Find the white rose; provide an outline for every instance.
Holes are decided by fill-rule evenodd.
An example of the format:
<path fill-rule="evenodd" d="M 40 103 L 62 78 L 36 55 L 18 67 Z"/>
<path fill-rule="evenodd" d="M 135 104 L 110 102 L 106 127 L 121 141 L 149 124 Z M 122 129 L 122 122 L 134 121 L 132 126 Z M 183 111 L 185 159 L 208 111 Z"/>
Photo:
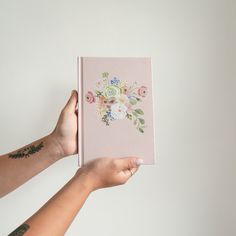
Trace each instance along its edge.
<path fill-rule="evenodd" d="M 111 106 L 111 116 L 115 119 L 124 119 L 126 116 L 127 107 L 122 103 L 120 103 L 118 102 Z"/>
<path fill-rule="evenodd" d="M 114 97 L 116 98 L 120 96 L 120 89 L 116 86 L 111 86 L 113 85 L 106 87 L 105 92 L 105 97 L 108 98 Z"/>

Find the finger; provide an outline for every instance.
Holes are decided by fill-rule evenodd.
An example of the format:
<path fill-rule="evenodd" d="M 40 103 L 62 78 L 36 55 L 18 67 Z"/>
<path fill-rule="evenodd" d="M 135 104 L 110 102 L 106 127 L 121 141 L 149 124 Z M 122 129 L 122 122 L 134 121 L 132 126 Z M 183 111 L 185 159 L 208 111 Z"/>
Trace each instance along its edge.
<path fill-rule="evenodd" d="M 138 171 L 139 167 L 134 168 L 130 169 L 131 177 L 133 175 Z"/>
<path fill-rule="evenodd" d="M 136 168 L 142 164 L 143 162 L 144 161 L 140 158 L 134 157 L 123 157 L 125 158 L 121 158 L 115 159 L 115 164 L 117 165 L 118 169 L 122 170 L 126 170 Z"/>
<path fill-rule="evenodd" d="M 139 167 L 135 167 L 137 168 L 127 169 L 122 171 L 123 174 L 125 179 L 125 183 L 127 181 L 138 171 Z"/>
<path fill-rule="evenodd" d="M 132 177 L 132 176 L 138 171 L 139 167 L 135 167 L 137 168 L 127 169 L 123 171 L 127 177 L 128 178 Z"/>
<path fill-rule="evenodd" d="M 74 112 L 76 108 L 78 100 L 78 94 L 76 90 L 73 90 L 69 99 L 65 107 L 63 108 L 68 111 Z"/>

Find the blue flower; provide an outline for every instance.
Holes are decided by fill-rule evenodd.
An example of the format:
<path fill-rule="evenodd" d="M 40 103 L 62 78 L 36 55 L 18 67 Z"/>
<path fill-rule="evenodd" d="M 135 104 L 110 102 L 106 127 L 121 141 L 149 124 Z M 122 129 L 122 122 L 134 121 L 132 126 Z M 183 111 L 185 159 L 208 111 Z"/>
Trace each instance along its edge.
<path fill-rule="evenodd" d="M 111 121 L 115 119 L 114 118 L 111 113 L 111 111 L 108 111 L 107 114 L 108 117 Z"/>
<path fill-rule="evenodd" d="M 114 85 L 118 85 L 120 83 L 120 79 L 119 81 L 115 76 L 111 81 L 111 84 Z"/>

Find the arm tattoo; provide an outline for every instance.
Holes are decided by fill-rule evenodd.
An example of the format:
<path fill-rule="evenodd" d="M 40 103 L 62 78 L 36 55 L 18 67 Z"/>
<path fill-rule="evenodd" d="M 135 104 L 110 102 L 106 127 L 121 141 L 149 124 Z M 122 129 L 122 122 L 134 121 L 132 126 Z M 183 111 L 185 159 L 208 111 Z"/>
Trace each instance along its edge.
<path fill-rule="evenodd" d="M 30 227 L 28 224 L 22 224 L 22 225 L 18 227 L 18 228 L 8 235 L 9 236 L 23 236 L 25 233 Z"/>
<path fill-rule="evenodd" d="M 13 153 L 8 155 L 9 158 L 15 159 L 22 158 L 26 158 L 35 153 L 38 152 L 44 147 L 43 142 L 40 142 L 39 144 L 35 146 L 36 145 L 32 145 L 19 150 Z"/>

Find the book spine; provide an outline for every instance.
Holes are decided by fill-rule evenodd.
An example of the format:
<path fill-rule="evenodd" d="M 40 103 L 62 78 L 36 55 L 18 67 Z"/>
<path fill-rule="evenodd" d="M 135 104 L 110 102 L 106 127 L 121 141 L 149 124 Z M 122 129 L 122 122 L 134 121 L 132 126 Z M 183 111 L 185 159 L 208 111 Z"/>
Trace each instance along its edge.
<path fill-rule="evenodd" d="M 83 82 L 82 73 L 83 75 L 82 66 L 82 62 L 83 58 L 81 57 L 77 57 L 77 66 L 78 84 L 78 166 L 80 167 L 82 166 L 84 162 L 83 149 L 83 96 Z"/>

